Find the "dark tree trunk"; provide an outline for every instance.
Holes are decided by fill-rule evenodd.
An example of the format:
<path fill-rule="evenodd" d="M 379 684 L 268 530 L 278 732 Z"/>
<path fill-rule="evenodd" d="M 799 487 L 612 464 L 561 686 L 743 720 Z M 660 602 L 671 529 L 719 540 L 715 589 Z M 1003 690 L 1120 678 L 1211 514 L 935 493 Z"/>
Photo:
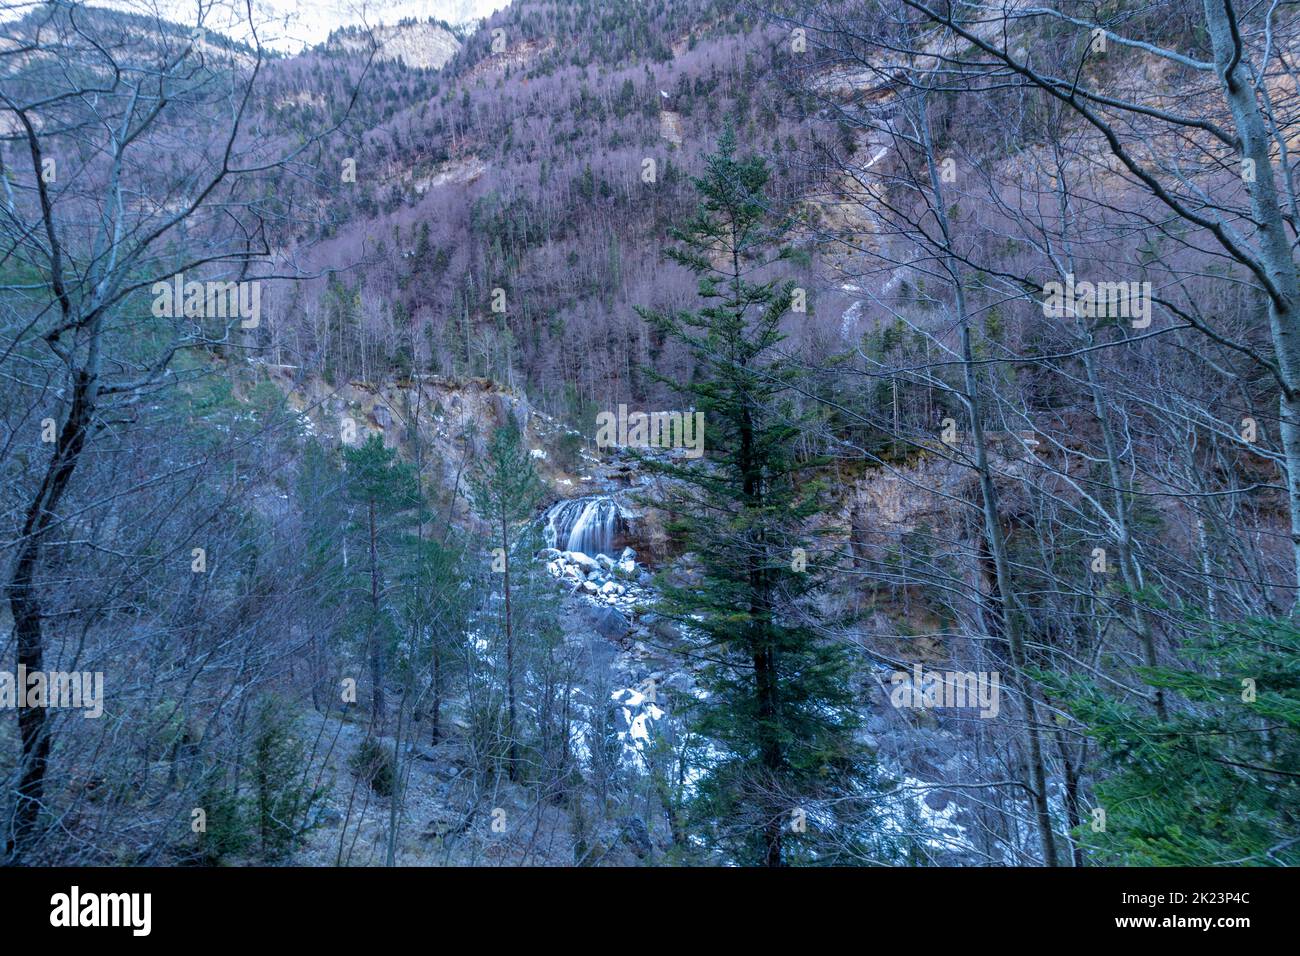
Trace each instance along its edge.
<path fill-rule="evenodd" d="M 514 641 L 511 598 L 511 590 L 509 556 L 509 529 L 503 521 L 502 530 L 502 541 L 504 568 L 504 603 L 506 650 L 507 719 L 508 755 L 508 777 L 513 782 L 517 782 L 519 757 L 516 729 L 516 696 L 514 654 Z"/>
<path fill-rule="evenodd" d="M 441 738 L 440 720 L 442 701 L 441 653 L 435 648 L 432 659 L 433 670 L 432 677 L 432 697 L 430 711 L 430 717 L 432 725 L 431 734 L 431 744 L 435 746 L 440 742 Z"/>
<path fill-rule="evenodd" d="M 370 573 L 371 581 L 371 611 L 369 629 L 369 644 L 371 675 L 373 685 L 372 704 L 372 724 L 376 732 L 382 730 L 385 704 L 383 685 L 384 675 L 383 658 L 380 637 L 378 632 L 379 600 L 379 586 L 377 550 L 376 510 L 375 503 L 372 499 L 368 507 Z"/>
<path fill-rule="evenodd" d="M 776 652 L 770 632 L 771 593 L 763 556 L 765 542 L 761 539 L 753 542 L 748 561 L 752 642 L 752 659 L 755 675 L 755 689 L 759 727 L 760 760 L 764 773 L 764 785 L 779 793 L 778 782 L 784 770 L 784 752 L 775 730 L 780 710 Z M 753 509 L 761 508 L 763 500 L 763 484 L 754 459 L 754 442 L 752 425 L 747 413 L 742 421 L 740 459 L 745 500 Z M 765 800 L 763 814 L 763 866 L 783 866 L 782 855 L 785 809 L 772 800 Z"/>
<path fill-rule="evenodd" d="M 23 544 L 6 590 L 14 622 L 17 664 L 21 673 L 40 671 L 44 668 L 42 618 L 35 578 L 42 555 L 43 537 L 54 518 L 54 512 L 73 475 L 83 449 L 95 404 L 95 377 L 84 370 L 76 372 L 71 409 L 58 438 L 56 449 L 41 485 L 26 514 L 23 532 Z M 50 746 L 44 707 L 19 707 L 18 716 L 22 752 L 13 823 L 6 848 L 11 863 L 19 861 L 37 838 Z"/>

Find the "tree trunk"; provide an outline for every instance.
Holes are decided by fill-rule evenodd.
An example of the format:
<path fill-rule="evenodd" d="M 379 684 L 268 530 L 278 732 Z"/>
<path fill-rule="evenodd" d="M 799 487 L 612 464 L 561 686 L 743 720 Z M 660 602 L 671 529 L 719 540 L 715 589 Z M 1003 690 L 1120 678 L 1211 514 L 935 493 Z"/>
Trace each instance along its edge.
<path fill-rule="evenodd" d="M 1141 637 L 1145 665 L 1152 669 L 1158 664 L 1154 633 L 1150 618 L 1138 597 L 1141 586 L 1140 574 L 1133 551 L 1127 504 L 1110 415 L 1097 374 L 1094 353 L 1090 348 L 1083 351 L 1083 360 L 1095 411 L 1103 440 L 1113 500 L 1113 520 L 1117 531 L 1116 540 L 1120 567 L 1132 606 L 1133 621 Z M 1156 687 L 1154 695 L 1154 707 L 1159 720 L 1164 721 L 1167 715 L 1163 688 Z M 1088 345 L 1095 344 L 1090 334 Z"/>
<path fill-rule="evenodd" d="M 372 687 L 372 728 L 376 733 L 382 730 L 385 704 L 383 684 L 384 676 L 383 658 L 380 638 L 378 633 L 379 599 L 379 579 L 377 551 L 376 506 L 373 498 L 368 504 L 369 549 L 371 586 L 370 593 L 371 612 L 369 626 L 369 647 Z"/>
<path fill-rule="evenodd" d="M 751 656 L 755 675 L 755 691 L 759 724 L 758 732 L 761 763 L 766 776 L 764 784 L 779 793 L 778 782 L 784 770 L 784 752 L 774 728 L 779 719 L 780 709 L 776 653 L 770 632 L 771 598 L 764 562 L 766 545 L 761 537 L 750 543 L 748 562 L 748 580 L 750 595 Z M 763 501 L 762 479 L 754 462 L 753 428 L 747 412 L 743 417 L 740 432 L 740 458 L 745 502 L 751 509 L 760 509 Z M 778 867 L 783 865 L 782 854 L 785 808 L 764 800 L 763 817 L 764 866 Z"/>
<path fill-rule="evenodd" d="M 777 698 L 774 654 L 769 646 L 758 650 L 753 657 L 759 709 L 762 766 L 774 785 L 782 770 L 783 756 L 779 742 L 769 728 L 777 718 Z M 764 811 L 764 866 L 778 867 L 783 865 L 782 854 L 785 815 L 782 808 L 768 803 Z"/>
<path fill-rule="evenodd" d="M 431 725 L 431 743 L 434 747 L 441 741 L 441 730 L 440 723 L 442 700 L 441 652 L 435 647 L 432 657 L 432 688 L 430 712 Z"/>
<path fill-rule="evenodd" d="M 995 566 L 1004 632 L 1008 641 L 1013 671 L 1011 685 L 1019 691 L 1024 703 L 1033 802 L 1045 866 L 1057 866 L 1056 853 L 1047 795 L 1046 773 L 1040 738 L 1038 705 L 1031 682 L 1024 675 L 1026 661 L 1019 611 L 1010 598 L 1013 588 L 999 516 L 998 496 L 989 465 L 976 390 L 978 386 L 973 361 L 968 323 L 964 309 L 964 297 L 957 282 L 958 309 L 961 315 L 961 333 L 966 390 L 988 542 Z"/>
<path fill-rule="evenodd" d="M 96 380 L 93 373 L 83 368 L 75 373 L 71 410 L 59 436 L 56 449 L 37 494 L 27 509 L 23 531 L 23 544 L 6 590 L 13 618 L 17 664 L 23 674 L 44 670 L 42 616 L 35 579 L 42 554 L 43 538 L 80 459 L 95 406 Z M 12 863 L 20 861 L 38 834 L 50 744 L 44 707 L 19 707 L 18 718 L 21 743 L 21 759 L 12 830 L 7 841 L 6 854 Z"/>
<path fill-rule="evenodd" d="M 1065 804 L 1069 829 L 1071 834 L 1078 830 L 1082 821 L 1080 770 L 1070 755 L 1068 742 L 1058 733 L 1056 737 L 1057 748 L 1062 762 L 1064 777 Z M 1078 840 L 1071 837 L 1070 842 L 1071 859 L 1074 867 L 1079 868 L 1086 865 L 1083 849 Z"/>
<path fill-rule="evenodd" d="M 508 777 L 513 782 L 517 782 L 519 756 L 516 732 L 516 696 L 514 654 L 514 644 L 509 556 L 509 534 L 507 526 L 503 520 L 502 530 L 503 565 L 504 569 L 504 602 L 506 653 L 507 721 L 506 731 L 508 740 Z"/>
<path fill-rule="evenodd" d="M 1012 668 L 1010 686 L 1020 694 L 1024 704 L 1032 796 L 1044 865 L 1057 866 L 1056 850 L 1047 795 L 1047 778 L 1040 736 L 1038 705 L 1032 684 L 1024 675 L 1026 660 L 1018 602 L 1014 600 L 1014 591 L 999 514 L 999 500 L 988 459 L 978 391 L 979 386 L 971 341 L 961 270 L 956 257 L 948 254 L 946 264 L 953 287 L 960 334 L 965 396 L 975 454 L 975 464 L 980 486 L 987 542 L 994 562 L 1003 628 L 1009 646 Z M 951 237 L 944 196 L 933 152 L 924 97 L 919 100 L 919 123 L 924 141 L 934 202 L 934 213 L 940 226 L 946 248 L 951 250 Z"/>
<path fill-rule="evenodd" d="M 1267 281 L 1270 329 L 1282 391 L 1280 398 L 1280 428 L 1285 460 L 1296 590 L 1292 616 L 1300 615 L 1300 390 L 1300 287 L 1278 195 L 1273 164 L 1272 143 L 1261 107 L 1254 93 L 1248 71 L 1243 68 L 1243 50 L 1230 0 L 1204 0 L 1206 24 L 1219 77 L 1235 124 L 1243 159 L 1254 163 L 1255 181 L 1249 188 L 1253 217 L 1258 226 L 1260 264 Z"/>

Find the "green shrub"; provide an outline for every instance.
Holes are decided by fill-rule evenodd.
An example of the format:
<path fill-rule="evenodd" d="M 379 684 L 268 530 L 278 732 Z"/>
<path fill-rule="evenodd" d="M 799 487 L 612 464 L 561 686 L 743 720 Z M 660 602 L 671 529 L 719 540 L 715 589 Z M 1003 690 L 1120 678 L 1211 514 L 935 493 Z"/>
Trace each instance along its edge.
<path fill-rule="evenodd" d="M 257 843 L 257 834 L 252 815 L 246 801 L 233 789 L 224 784 L 219 773 L 209 773 L 199 805 L 204 813 L 204 827 L 199 834 L 199 859 L 205 865 L 218 865 L 233 857 L 239 857 L 251 851 Z"/>
<path fill-rule="evenodd" d="M 396 774 L 395 762 L 392 752 L 373 738 L 368 738 L 361 745 L 350 760 L 350 770 L 364 781 L 378 794 L 385 797 L 392 796 L 395 790 Z"/>
<path fill-rule="evenodd" d="M 310 768 L 305 746 L 299 737 L 297 721 L 279 700 L 268 697 L 261 701 L 256 711 L 254 745 L 252 764 L 253 800 L 262 855 L 268 859 L 278 859 L 288 854 L 315 825 L 315 809 L 324 797 L 324 788 L 313 787 L 308 781 Z"/>

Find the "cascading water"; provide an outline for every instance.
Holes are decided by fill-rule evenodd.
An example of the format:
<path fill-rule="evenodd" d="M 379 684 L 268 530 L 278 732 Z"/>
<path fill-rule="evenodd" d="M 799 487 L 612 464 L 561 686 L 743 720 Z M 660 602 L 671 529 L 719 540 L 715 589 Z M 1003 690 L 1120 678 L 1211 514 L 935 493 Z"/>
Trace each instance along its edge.
<path fill-rule="evenodd" d="M 579 551 L 592 556 L 602 553 L 616 558 L 615 540 L 620 528 L 621 508 L 610 496 L 599 496 L 559 502 L 546 512 L 545 535 L 548 546 L 564 551 Z"/>

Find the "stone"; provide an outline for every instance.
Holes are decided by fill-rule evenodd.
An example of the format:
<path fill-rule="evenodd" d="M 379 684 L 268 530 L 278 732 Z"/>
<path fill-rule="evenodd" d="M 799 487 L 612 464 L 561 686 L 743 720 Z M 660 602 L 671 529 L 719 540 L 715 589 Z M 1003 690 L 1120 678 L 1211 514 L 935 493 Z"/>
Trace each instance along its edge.
<path fill-rule="evenodd" d="M 936 811 L 941 811 L 946 808 L 951 801 L 951 795 L 943 791 L 936 790 L 932 790 L 924 797 L 924 801 L 928 807 Z"/>
<path fill-rule="evenodd" d="M 327 807 L 319 812 L 316 818 L 316 823 L 321 826 L 329 828 L 334 828 L 341 824 L 343 817 L 339 811 L 331 807 Z"/>
<path fill-rule="evenodd" d="M 638 817 L 624 817 L 620 822 L 622 830 L 622 838 L 629 846 L 637 857 L 643 859 L 653 851 L 653 845 L 648 828 L 643 820 Z"/>
<path fill-rule="evenodd" d="M 664 687 L 673 691 L 685 694 L 692 694 L 695 686 L 694 678 L 689 674 L 682 672 L 674 672 L 667 677 L 661 682 Z"/>
<path fill-rule="evenodd" d="M 624 615 L 615 608 L 606 606 L 587 608 L 584 612 L 585 619 L 589 621 L 598 634 L 608 640 L 620 640 L 625 637 L 630 629 L 630 625 Z"/>
<path fill-rule="evenodd" d="M 681 635 L 679 626 L 671 620 L 656 616 L 654 620 L 646 623 L 651 633 L 661 640 L 672 642 L 680 641 Z"/>
<path fill-rule="evenodd" d="M 582 552 L 565 552 L 565 559 L 583 571 L 587 573 L 599 570 L 600 566 L 594 559 Z"/>

